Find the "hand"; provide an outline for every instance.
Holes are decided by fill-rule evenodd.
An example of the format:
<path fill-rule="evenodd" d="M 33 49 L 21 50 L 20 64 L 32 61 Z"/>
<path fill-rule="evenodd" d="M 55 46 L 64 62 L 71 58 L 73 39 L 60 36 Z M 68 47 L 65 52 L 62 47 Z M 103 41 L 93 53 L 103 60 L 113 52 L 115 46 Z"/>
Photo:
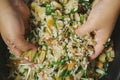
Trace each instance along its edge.
<path fill-rule="evenodd" d="M 34 52 L 38 51 L 37 50 L 37 48 L 33 45 L 27 42 L 24 38 L 25 33 L 25 29 L 28 25 L 29 11 L 28 7 L 27 7 L 23 1 L 24 0 L 0 0 L 0 8 L 1 6 L 0 11 L 0 32 L 2 37 L 4 41 L 7 45 L 10 50 L 11 50 L 14 55 L 18 57 L 25 51 L 30 50 Z"/>
<path fill-rule="evenodd" d="M 97 44 L 96 45 L 94 48 L 95 52 L 94 55 L 93 55 L 89 58 L 94 59 L 102 52 L 102 51 L 104 48 L 103 44 L 105 44 L 109 37 L 110 37 L 116 22 L 118 16 L 120 11 L 120 1 L 118 0 L 110 1 L 112 0 L 95 0 L 94 4 L 93 5 L 92 9 L 88 18 L 85 24 L 81 25 L 83 26 L 79 28 L 74 32 L 79 36 L 82 36 L 86 34 L 86 33 L 95 32 L 95 40 Z"/>

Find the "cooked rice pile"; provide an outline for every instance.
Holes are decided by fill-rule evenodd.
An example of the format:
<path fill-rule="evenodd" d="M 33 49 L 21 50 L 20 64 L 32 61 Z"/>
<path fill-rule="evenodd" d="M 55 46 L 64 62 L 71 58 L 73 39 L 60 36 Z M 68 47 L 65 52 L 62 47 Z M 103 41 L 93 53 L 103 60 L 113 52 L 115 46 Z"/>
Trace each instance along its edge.
<path fill-rule="evenodd" d="M 31 33 L 27 36 L 27 40 L 32 43 L 38 46 L 38 52 L 34 53 L 27 51 L 23 53 L 22 58 L 23 58 L 32 62 L 34 64 L 32 65 L 27 63 L 21 62 L 17 65 L 16 66 L 16 71 L 13 73 L 17 75 L 15 80 L 97 80 L 103 76 L 106 75 L 107 68 L 109 64 L 109 62 L 113 61 L 114 56 L 114 52 L 112 48 L 112 46 L 110 42 L 105 43 L 105 48 L 99 57 L 94 61 L 90 63 L 88 59 L 93 53 L 94 55 L 94 45 L 95 47 L 96 43 L 94 40 L 94 34 L 91 33 L 86 35 L 82 37 L 79 37 L 74 34 L 74 30 L 80 27 L 86 21 L 88 14 L 87 16 L 86 10 L 86 8 L 88 13 L 88 7 L 87 7 L 79 0 L 35 0 L 31 5 L 31 17 L 32 29 Z M 18 62 L 16 61 L 14 57 L 14 61 Z M 13 59 L 13 56 L 10 58 Z M 89 4 L 89 1 L 85 1 L 88 2 Z"/>

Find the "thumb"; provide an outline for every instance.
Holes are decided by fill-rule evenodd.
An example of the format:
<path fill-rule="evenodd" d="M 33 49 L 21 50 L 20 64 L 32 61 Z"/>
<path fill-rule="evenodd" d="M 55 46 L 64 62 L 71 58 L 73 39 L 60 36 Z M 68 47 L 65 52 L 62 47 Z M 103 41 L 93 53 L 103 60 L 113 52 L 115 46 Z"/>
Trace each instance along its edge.
<path fill-rule="evenodd" d="M 15 44 L 18 49 L 24 52 L 24 51 L 28 51 L 29 50 L 33 52 L 34 54 L 37 50 L 37 48 L 32 44 L 28 42 L 24 39 L 24 36 L 21 36 L 14 41 L 16 41 Z"/>
<path fill-rule="evenodd" d="M 75 34 L 79 36 L 84 36 L 84 35 L 93 31 L 94 31 L 94 27 L 93 24 L 88 23 L 88 21 L 79 28 L 75 30 Z"/>

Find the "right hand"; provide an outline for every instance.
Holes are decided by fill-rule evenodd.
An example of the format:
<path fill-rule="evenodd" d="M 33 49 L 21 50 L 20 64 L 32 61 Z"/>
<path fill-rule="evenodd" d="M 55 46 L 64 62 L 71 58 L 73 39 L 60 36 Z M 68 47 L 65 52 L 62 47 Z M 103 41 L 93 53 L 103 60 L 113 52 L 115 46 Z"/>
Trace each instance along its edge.
<path fill-rule="evenodd" d="M 97 44 L 96 44 L 94 48 L 95 52 L 95 54 L 90 57 L 91 59 L 92 60 L 96 58 L 102 51 L 104 48 L 104 46 L 103 46 L 107 41 L 111 35 L 111 34 L 113 30 L 117 19 L 120 12 L 120 1 L 118 0 L 95 0 L 95 4 L 94 2 L 92 9 L 88 18 L 88 19 L 85 24 L 83 24 L 80 28 L 75 31 L 75 32 L 78 36 L 82 36 L 86 34 L 91 32 L 95 32 L 95 40 Z"/>

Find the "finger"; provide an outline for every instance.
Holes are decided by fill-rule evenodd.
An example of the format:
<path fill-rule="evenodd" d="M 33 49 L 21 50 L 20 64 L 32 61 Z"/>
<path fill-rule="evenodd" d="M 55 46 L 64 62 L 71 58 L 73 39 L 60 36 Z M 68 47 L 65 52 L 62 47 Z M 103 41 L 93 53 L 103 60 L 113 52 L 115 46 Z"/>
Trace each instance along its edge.
<path fill-rule="evenodd" d="M 6 38 L 4 38 L 6 37 L 2 35 L 2 38 L 8 47 L 8 48 L 12 53 L 14 55 L 17 57 L 19 57 L 22 53 L 22 51 L 16 48 L 13 42 L 9 42 L 11 41 Z"/>
<path fill-rule="evenodd" d="M 14 56 L 19 57 L 20 57 L 23 52 L 20 50 L 14 47 L 14 48 L 10 46 L 8 46 L 8 48 Z"/>
<path fill-rule="evenodd" d="M 95 52 L 90 58 L 90 60 L 93 60 L 99 56 L 102 51 L 103 51 L 104 47 L 101 43 L 97 43 L 97 44 L 94 48 Z"/>
<path fill-rule="evenodd" d="M 20 56 L 22 53 L 22 51 L 16 48 L 15 44 L 12 42 L 11 42 L 5 38 L 3 37 L 4 42 L 5 42 L 8 47 L 8 48 L 12 53 L 14 55 L 17 57 L 21 57 Z"/>
<path fill-rule="evenodd" d="M 107 41 L 109 37 L 109 34 L 108 36 L 104 30 L 100 30 L 95 32 L 96 33 L 95 38 L 96 43 L 97 43 L 95 47 L 94 46 L 95 53 L 89 58 L 92 60 L 99 56 L 100 54 L 100 52 L 101 54 L 104 48 L 104 45 Z M 103 35 L 104 35 L 104 36 L 103 37 Z"/>
<path fill-rule="evenodd" d="M 76 30 L 75 29 L 75 34 L 79 36 L 84 36 L 84 35 L 93 31 L 94 31 L 94 24 L 92 24 L 87 21 L 86 23 L 81 26 L 81 27 Z"/>
<path fill-rule="evenodd" d="M 37 50 L 37 49 L 34 45 L 29 43 L 25 40 L 23 36 L 19 36 L 21 37 L 16 38 L 15 43 L 16 47 L 19 49 L 24 52 L 24 51 L 28 51 L 29 50 L 33 52 L 34 54 Z M 17 41 L 17 42 L 16 43 L 16 41 Z"/>

